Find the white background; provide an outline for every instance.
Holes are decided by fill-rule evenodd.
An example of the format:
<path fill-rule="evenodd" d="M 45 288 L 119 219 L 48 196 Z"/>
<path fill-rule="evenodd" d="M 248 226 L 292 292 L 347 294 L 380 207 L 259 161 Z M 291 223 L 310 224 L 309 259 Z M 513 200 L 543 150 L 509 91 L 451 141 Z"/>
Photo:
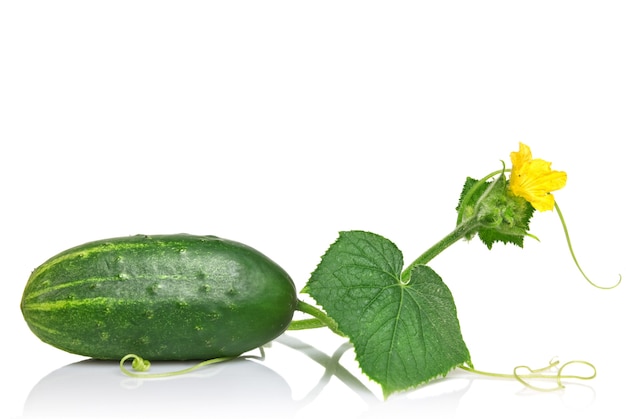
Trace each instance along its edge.
<path fill-rule="evenodd" d="M 159 382 L 129 383 L 112 364 L 65 366 L 84 360 L 41 343 L 28 329 L 18 309 L 22 291 L 31 270 L 61 250 L 92 240 L 136 234 L 180 233 L 212 234 L 250 244 L 284 266 L 300 289 L 339 230 L 362 229 L 382 234 L 399 245 L 408 263 L 453 228 L 458 194 L 466 176 L 480 177 L 498 168 L 522 140 L 535 154 L 568 173 L 568 186 L 555 194 L 565 214 L 581 265 L 596 282 L 609 285 L 624 271 L 624 175 L 620 147 L 626 138 L 626 7 L 621 1 L 539 1 L 391 2 L 293 1 L 165 2 L 109 1 L 1 2 L 0 7 L 0 142 L 2 302 L 2 417 L 111 415 L 242 416 L 318 418 L 334 414 L 347 418 L 394 417 L 623 417 L 625 288 L 602 292 L 587 285 L 571 261 L 556 212 L 536 214 L 530 229 L 542 242 L 528 241 L 524 250 L 502 245 L 489 252 L 480 242 L 458 243 L 431 263 L 455 295 L 463 334 L 478 369 L 509 373 L 515 365 L 543 366 L 555 355 L 561 360 L 584 359 L 597 365 L 597 379 L 569 384 L 565 391 L 546 393 L 527 391 L 514 381 L 486 379 L 457 372 L 446 379 L 382 401 L 379 389 L 360 374 L 349 349 L 341 359 L 339 373 L 325 377 L 322 364 L 344 341 L 323 330 L 291 333 L 268 349 L 265 362 L 224 365 L 196 376 Z"/>

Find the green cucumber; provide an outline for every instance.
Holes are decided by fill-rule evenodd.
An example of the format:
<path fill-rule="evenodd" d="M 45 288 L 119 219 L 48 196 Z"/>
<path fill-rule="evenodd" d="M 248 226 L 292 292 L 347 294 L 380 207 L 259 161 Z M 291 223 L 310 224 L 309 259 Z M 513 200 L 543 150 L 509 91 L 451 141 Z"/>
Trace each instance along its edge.
<path fill-rule="evenodd" d="M 26 285 L 21 303 L 23 316 L 31 330 L 43 341 L 65 351 L 98 359 L 120 359 L 131 352 L 151 360 L 186 360 L 236 356 L 269 342 L 284 332 L 292 319 L 297 303 L 295 286 L 288 274 L 274 262 L 249 246 L 212 236 L 197 236 L 180 234 L 152 236 L 139 235 L 91 242 L 67 250 L 53 257 L 34 270 Z"/>

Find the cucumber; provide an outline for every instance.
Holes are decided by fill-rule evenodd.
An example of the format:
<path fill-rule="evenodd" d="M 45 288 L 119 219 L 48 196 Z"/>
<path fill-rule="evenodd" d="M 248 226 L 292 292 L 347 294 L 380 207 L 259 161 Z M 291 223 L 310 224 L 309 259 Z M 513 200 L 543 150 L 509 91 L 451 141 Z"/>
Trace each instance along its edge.
<path fill-rule="evenodd" d="M 90 242 L 64 251 L 46 261 L 31 273 L 22 297 L 21 308 L 25 321 L 36 336 L 46 343 L 68 352 L 98 359 L 120 359 L 131 352 L 151 360 L 195 360 L 238 355 L 263 345 L 283 333 L 291 321 L 297 302 L 295 286 L 288 274 L 278 265 L 255 249 L 240 243 L 215 237 L 179 234 L 149 236 L 141 235 Z"/>

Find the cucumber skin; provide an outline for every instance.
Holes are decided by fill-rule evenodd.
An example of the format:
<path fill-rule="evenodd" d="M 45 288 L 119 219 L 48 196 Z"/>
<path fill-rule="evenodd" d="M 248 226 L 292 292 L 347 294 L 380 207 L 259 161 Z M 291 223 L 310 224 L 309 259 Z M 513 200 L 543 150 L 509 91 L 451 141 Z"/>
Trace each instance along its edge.
<path fill-rule="evenodd" d="M 236 242 L 215 237 L 180 234 L 152 236 L 139 235 L 91 242 L 66 250 L 53 257 L 34 270 L 25 287 L 21 304 L 23 316 L 31 330 L 43 341 L 65 351 L 98 359 L 120 359 L 131 352 L 151 360 L 176 360 L 209 359 L 226 356 L 236 356 L 267 343 L 284 332 L 291 320 L 297 303 L 297 295 L 293 281 L 281 267 L 253 248 Z"/>

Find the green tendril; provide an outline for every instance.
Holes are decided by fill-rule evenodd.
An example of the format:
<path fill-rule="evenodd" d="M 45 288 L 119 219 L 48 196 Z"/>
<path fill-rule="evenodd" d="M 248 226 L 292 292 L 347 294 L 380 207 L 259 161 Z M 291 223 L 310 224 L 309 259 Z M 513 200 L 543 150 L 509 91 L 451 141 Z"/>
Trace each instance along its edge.
<path fill-rule="evenodd" d="M 124 361 L 127 359 L 132 357 L 133 359 L 132 363 L 132 367 L 135 371 L 144 372 L 148 371 L 151 366 L 151 362 L 133 354 L 129 354 L 121 361 L 121 365 L 123 365 Z"/>
<path fill-rule="evenodd" d="M 129 354 L 123 357 L 120 361 L 120 370 L 126 375 L 133 378 L 165 378 L 177 376 L 190 373 L 202 367 L 239 358 L 250 358 L 263 359 L 265 355 L 262 347 L 260 346 L 261 356 L 243 356 L 223 357 L 215 358 L 201 362 L 188 368 L 175 371 L 160 373 L 147 373 L 151 365 L 150 361 L 146 360 L 135 354 Z M 126 368 L 125 362 L 132 358 L 131 366 L 136 372 L 131 371 Z"/>
<path fill-rule="evenodd" d="M 589 284 L 596 288 L 601 289 L 607 290 L 612 289 L 618 286 L 622 281 L 622 276 L 623 275 L 619 274 L 618 282 L 611 286 L 601 286 L 593 282 L 585 273 L 582 269 L 575 255 L 566 223 L 564 217 L 560 208 L 555 201 L 555 208 L 560 219 L 563 228 L 569 251 L 574 262 L 579 271 Z"/>
<path fill-rule="evenodd" d="M 527 388 L 537 391 L 546 392 L 556 391 L 565 388 L 563 380 L 590 380 L 596 377 L 596 369 L 594 365 L 587 361 L 577 360 L 566 362 L 559 367 L 559 361 L 552 359 L 546 367 L 536 369 L 532 369 L 527 366 L 519 366 L 515 367 L 512 374 L 507 374 L 487 372 L 478 370 L 465 366 L 461 366 L 460 369 L 476 374 L 494 378 L 515 379 Z M 581 365 L 589 367 L 592 372 L 588 375 L 565 374 L 565 368 L 574 365 Z M 528 380 L 554 380 L 556 384 L 552 387 L 541 387 L 531 384 Z"/>

